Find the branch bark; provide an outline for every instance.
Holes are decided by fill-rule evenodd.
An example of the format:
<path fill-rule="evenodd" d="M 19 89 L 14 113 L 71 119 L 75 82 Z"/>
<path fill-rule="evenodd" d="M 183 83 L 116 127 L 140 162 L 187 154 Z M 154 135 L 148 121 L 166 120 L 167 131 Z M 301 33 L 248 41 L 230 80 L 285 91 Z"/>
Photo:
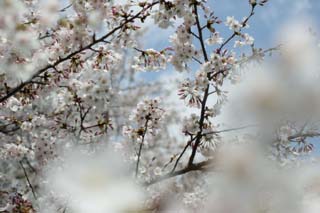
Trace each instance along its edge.
<path fill-rule="evenodd" d="M 135 175 L 137 178 L 138 174 L 139 166 L 141 155 L 142 149 L 144 142 L 145 137 L 148 127 L 148 123 L 149 119 L 147 119 L 145 123 L 144 130 L 142 136 L 142 138 L 138 153 L 138 157 L 136 165 Z"/>
<path fill-rule="evenodd" d="M 166 174 L 150 181 L 146 183 L 144 183 L 144 186 L 149 186 L 159 182 L 165 180 L 178 176 L 194 171 L 206 171 L 212 168 L 212 160 L 205 160 L 207 161 L 202 161 L 202 162 L 190 165 L 189 164 L 186 168 L 172 172 Z"/>
<path fill-rule="evenodd" d="M 93 39 L 95 40 L 91 43 L 81 48 L 76 51 L 71 53 L 66 56 L 61 58 L 54 63 L 50 64 L 39 70 L 34 74 L 32 75 L 30 79 L 24 82 L 23 82 L 18 86 L 14 88 L 5 95 L 4 96 L 0 98 L 0 103 L 4 102 L 5 101 L 12 96 L 13 96 L 20 91 L 27 85 L 31 84 L 34 78 L 38 77 L 41 74 L 50 69 L 55 69 L 55 67 L 64 62 L 69 60 L 78 54 L 86 50 L 90 50 L 93 46 L 99 43 L 103 42 L 112 35 L 119 30 L 120 30 L 127 24 L 133 21 L 139 17 L 142 13 L 159 3 L 159 1 L 156 1 L 144 8 L 139 12 L 130 18 L 128 19 L 117 27 L 116 27 L 108 33 L 98 39 Z"/>

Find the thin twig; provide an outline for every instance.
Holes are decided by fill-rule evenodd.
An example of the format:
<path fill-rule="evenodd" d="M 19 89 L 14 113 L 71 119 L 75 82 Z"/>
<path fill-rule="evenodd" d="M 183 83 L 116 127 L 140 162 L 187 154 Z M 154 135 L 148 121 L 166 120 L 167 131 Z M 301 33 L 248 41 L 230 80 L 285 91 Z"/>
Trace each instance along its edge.
<path fill-rule="evenodd" d="M 30 188 L 35 199 L 37 199 L 37 197 L 34 189 L 30 181 L 27 173 L 26 170 L 23 165 L 21 161 L 19 161 L 19 163 L 21 167 L 23 170 L 25 177 Z"/>
<path fill-rule="evenodd" d="M 57 11 L 60 12 L 65 12 L 68 8 L 72 7 L 73 4 L 72 3 L 63 8 Z"/>
<path fill-rule="evenodd" d="M 176 161 L 174 166 L 171 172 L 173 173 L 175 170 L 180 160 L 184 154 L 187 149 L 195 139 L 195 136 L 193 139 L 192 137 L 190 141 L 188 141 L 188 142 L 181 153 L 180 154 Z"/>
<path fill-rule="evenodd" d="M 203 64 L 200 60 L 193 56 L 192 59 L 199 63 L 199 64 Z"/>
<path fill-rule="evenodd" d="M 220 130 L 209 132 L 202 134 L 203 136 L 211 134 L 218 134 L 220 133 L 234 131 L 241 130 L 252 127 L 256 127 L 258 125 L 248 125 L 244 126 L 235 128 L 226 129 L 222 130 Z"/>
<path fill-rule="evenodd" d="M 209 169 L 213 166 L 212 164 L 212 160 L 208 160 L 198 163 L 189 165 L 185 168 L 174 172 L 171 172 L 159 177 L 143 184 L 146 186 L 150 186 L 151 185 L 167 179 L 188 173 L 192 171 L 205 171 Z"/>
<path fill-rule="evenodd" d="M 221 46 L 217 49 L 217 53 L 220 54 L 223 47 L 231 41 L 235 36 L 239 34 L 238 32 L 233 32 L 233 33 L 226 41 L 221 44 Z M 256 6 L 252 5 L 251 10 L 249 15 L 242 23 L 242 28 L 246 25 L 250 18 L 254 15 L 254 11 L 255 7 Z M 240 30 L 241 32 L 241 29 Z"/>
<path fill-rule="evenodd" d="M 320 136 L 320 133 L 318 132 L 307 132 L 305 133 L 299 133 L 292 135 L 288 137 L 288 140 L 292 140 L 298 138 L 303 138 L 312 137 L 316 137 Z"/>
<path fill-rule="evenodd" d="M 145 125 L 144 127 L 144 131 L 142 135 L 142 139 L 140 145 L 138 153 L 138 157 L 136 165 L 135 175 L 137 178 L 138 174 L 139 166 L 141 155 L 142 149 L 144 142 L 145 136 L 147 131 L 149 119 L 146 119 Z"/>

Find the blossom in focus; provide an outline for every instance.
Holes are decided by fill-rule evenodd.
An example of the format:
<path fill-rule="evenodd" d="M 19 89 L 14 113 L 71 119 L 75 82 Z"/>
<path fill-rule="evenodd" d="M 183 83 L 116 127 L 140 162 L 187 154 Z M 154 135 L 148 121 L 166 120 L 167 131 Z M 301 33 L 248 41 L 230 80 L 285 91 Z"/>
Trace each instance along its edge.
<path fill-rule="evenodd" d="M 235 16 L 227 16 L 225 24 L 227 25 L 225 26 L 228 26 L 230 30 L 232 30 L 236 32 L 239 32 L 242 26 L 242 24 L 240 24 L 240 22 L 233 17 Z"/>
<path fill-rule="evenodd" d="M 180 99 L 182 99 L 191 107 L 200 107 L 200 95 L 197 87 L 194 86 L 191 81 L 187 79 L 187 80 L 184 81 L 180 86 L 178 95 L 180 96 Z"/>
<path fill-rule="evenodd" d="M 134 128 L 130 126 L 124 126 L 123 129 L 123 134 L 128 136 L 134 139 L 140 138 L 148 132 L 152 135 L 153 135 L 157 134 L 160 128 L 161 122 L 165 115 L 165 111 L 164 110 L 160 105 L 160 101 L 159 97 L 154 99 L 146 99 L 142 101 L 137 104 L 137 108 L 133 111 L 129 119 L 133 121 L 133 122 L 136 127 Z"/>
<path fill-rule="evenodd" d="M 211 37 L 206 40 L 206 43 L 209 45 L 222 44 L 223 40 L 222 36 L 221 38 L 219 32 L 214 32 L 216 33 L 213 33 Z"/>

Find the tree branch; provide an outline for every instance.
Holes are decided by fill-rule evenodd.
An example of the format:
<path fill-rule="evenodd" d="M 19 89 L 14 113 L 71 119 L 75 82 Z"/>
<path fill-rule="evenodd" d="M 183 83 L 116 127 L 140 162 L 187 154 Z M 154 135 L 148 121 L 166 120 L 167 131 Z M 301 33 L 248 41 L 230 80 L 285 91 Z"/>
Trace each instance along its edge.
<path fill-rule="evenodd" d="M 199 127 L 200 129 L 196 136 L 196 139 L 194 147 L 193 147 L 191 155 L 189 159 L 188 165 L 191 166 L 195 157 L 196 153 L 196 151 L 201 141 L 203 125 L 205 116 L 206 104 L 209 94 L 209 92 L 210 84 L 208 84 L 205 90 L 203 98 L 201 102 L 201 113 L 199 121 Z M 194 10 L 196 17 L 196 24 L 199 36 L 199 39 L 201 47 L 204 57 L 205 62 L 209 61 L 208 60 L 208 57 L 204 42 L 203 36 L 199 19 L 197 4 L 195 2 L 194 6 Z M 210 75 L 208 72 L 207 76 L 209 79 L 209 75 Z"/>
<path fill-rule="evenodd" d="M 24 82 L 23 82 L 18 86 L 7 93 L 7 94 L 0 98 L 0 103 L 3 102 L 21 90 L 27 85 L 32 83 L 32 80 L 49 69 L 53 69 L 60 64 L 65 61 L 69 60 L 78 54 L 93 47 L 95 45 L 101 42 L 105 42 L 105 40 L 119 30 L 120 30 L 127 24 L 131 22 L 137 18 L 145 11 L 151 8 L 155 5 L 159 3 L 159 1 L 156 1 L 144 8 L 139 12 L 130 18 L 126 19 L 125 22 L 124 22 L 117 27 L 116 27 L 108 33 L 103 36 L 102 37 L 83 47 L 74 52 L 71 53 L 66 56 L 61 58 L 54 63 L 50 64 L 43 68 L 39 70 L 34 74 L 32 75 L 30 79 Z"/>
<path fill-rule="evenodd" d="M 227 44 L 237 35 L 238 35 L 238 32 L 233 32 L 233 33 L 226 41 L 221 44 L 221 46 L 217 49 L 217 53 L 220 54 L 223 47 Z M 252 5 L 251 10 L 249 15 L 242 23 L 242 28 L 246 25 L 249 20 L 254 14 L 255 5 Z M 241 29 L 240 30 L 241 32 Z"/>
<path fill-rule="evenodd" d="M 142 133 L 142 138 L 139 149 L 138 153 L 138 157 L 136 165 L 135 175 L 137 178 L 138 174 L 140 160 L 142 149 L 144 142 L 145 136 L 147 131 L 149 119 L 146 119 L 144 130 L 143 135 Z"/>
<path fill-rule="evenodd" d="M 145 186 L 149 186 L 151 185 L 167 179 L 188 173 L 192 171 L 205 171 L 212 167 L 212 160 L 207 160 L 199 163 L 189 165 L 185 168 L 174 172 L 171 172 L 162 176 L 159 177 L 148 182 L 143 184 Z"/>
<path fill-rule="evenodd" d="M 37 199 L 37 197 L 34 189 L 30 181 L 27 173 L 26 170 L 23 165 L 21 161 L 19 161 L 19 163 L 21 167 L 23 170 L 25 177 L 30 188 L 35 199 Z"/>

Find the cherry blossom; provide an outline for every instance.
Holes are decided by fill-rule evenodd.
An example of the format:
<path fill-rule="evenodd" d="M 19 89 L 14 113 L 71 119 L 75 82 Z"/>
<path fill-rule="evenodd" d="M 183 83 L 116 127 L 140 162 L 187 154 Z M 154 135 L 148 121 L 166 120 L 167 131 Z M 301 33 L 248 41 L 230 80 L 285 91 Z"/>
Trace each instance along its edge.
<path fill-rule="evenodd" d="M 0 8 L 0 212 L 52 213 L 87 212 L 228 212 L 232 213 L 269 212 L 319 212 L 319 173 L 316 141 L 319 137 L 320 100 L 319 73 L 319 37 L 311 20 L 295 12 L 295 18 L 288 17 L 289 23 L 285 22 L 286 13 L 273 17 L 273 7 L 290 8 L 297 3 L 278 3 L 265 0 L 238 1 L 242 9 L 232 13 L 232 7 L 219 11 L 226 3 L 221 1 L 219 7 L 210 1 L 200 0 L 127 0 L 115 1 L 103 0 L 87 1 L 1 0 Z M 255 27 L 265 26 L 267 31 Z M 265 25 L 264 18 L 272 24 Z"/>
<path fill-rule="evenodd" d="M 236 32 L 239 32 L 242 26 L 240 22 L 233 17 L 235 16 L 228 16 L 226 19 L 226 23 L 225 21 L 226 26 L 228 26 L 230 30 L 232 30 Z"/>
<path fill-rule="evenodd" d="M 206 43 L 209 45 L 222 44 L 223 40 L 222 36 L 221 38 L 219 32 L 215 32 L 211 37 L 206 40 Z"/>

